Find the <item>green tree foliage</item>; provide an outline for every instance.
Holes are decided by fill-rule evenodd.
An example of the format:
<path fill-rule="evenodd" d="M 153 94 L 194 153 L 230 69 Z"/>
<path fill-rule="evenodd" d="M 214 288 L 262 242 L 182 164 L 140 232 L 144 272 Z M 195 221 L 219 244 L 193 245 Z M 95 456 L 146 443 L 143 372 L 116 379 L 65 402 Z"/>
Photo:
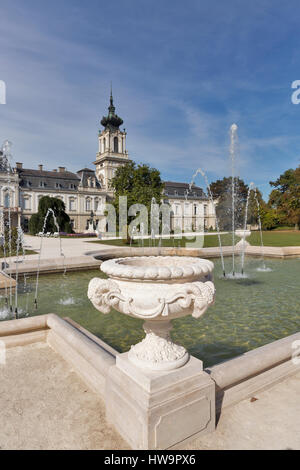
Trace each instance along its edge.
<path fill-rule="evenodd" d="M 221 180 L 218 180 L 210 185 L 213 197 L 218 200 L 216 210 L 221 230 L 231 231 L 232 225 L 232 181 L 231 177 L 226 177 Z M 262 193 L 258 189 L 250 191 L 248 206 L 247 224 L 254 225 L 259 225 L 259 215 L 260 217 L 263 229 L 267 230 L 275 228 L 279 223 L 279 218 L 276 212 L 266 204 L 262 197 Z M 243 228 L 245 223 L 245 217 L 246 205 L 249 189 L 248 185 L 245 184 L 243 180 L 239 178 L 235 178 L 234 184 L 235 186 L 235 225 L 239 228 Z"/>
<path fill-rule="evenodd" d="M 271 230 L 279 226 L 280 224 L 280 220 L 278 216 L 277 211 L 274 209 L 270 208 L 266 205 L 264 210 L 263 211 L 261 216 L 262 224 L 262 229 L 265 230 Z"/>
<path fill-rule="evenodd" d="M 214 199 L 218 201 L 216 208 L 216 212 L 221 230 L 231 230 L 232 226 L 232 177 L 225 177 L 221 180 L 218 180 L 210 184 L 210 188 Z M 248 186 L 239 178 L 234 178 L 235 198 L 235 219 L 236 227 L 243 227 L 244 224 L 245 210 L 248 192 Z"/>
<path fill-rule="evenodd" d="M 151 203 L 153 197 L 159 205 L 162 199 L 163 189 L 164 185 L 161 179 L 159 170 L 152 168 L 145 164 L 141 165 L 136 165 L 132 160 L 125 165 L 118 168 L 114 177 L 111 181 L 111 188 L 114 189 L 114 199 L 113 204 L 115 208 L 118 222 L 119 218 L 119 196 L 127 196 L 127 204 L 128 208 L 134 204 L 142 204 L 146 206 L 150 217 Z M 134 217 L 128 217 L 127 224 L 129 224 Z"/>
<path fill-rule="evenodd" d="M 259 224 L 259 217 L 260 217 L 263 230 L 270 230 L 276 228 L 279 224 L 279 219 L 277 215 L 276 211 L 269 207 L 263 199 L 262 194 L 258 189 L 250 191 L 248 210 L 248 218 L 247 223 L 254 226 Z"/>
<path fill-rule="evenodd" d="M 53 198 L 48 196 L 45 196 L 40 199 L 39 203 L 38 212 L 32 216 L 29 222 L 29 229 L 30 233 L 34 235 L 41 231 L 42 231 L 45 217 L 47 213 L 48 209 L 53 209 L 59 228 L 60 232 L 73 233 L 72 229 L 69 216 L 65 213 L 65 204 L 61 199 L 57 198 Z M 53 233 L 57 231 L 57 228 L 54 222 L 53 214 L 50 214 L 47 219 L 45 230 L 45 232 L 49 232 Z"/>
<path fill-rule="evenodd" d="M 276 181 L 270 182 L 270 185 L 276 188 L 270 193 L 268 206 L 276 211 L 280 224 L 293 225 L 298 228 L 300 224 L 300 166 L 294 170 L 290 169 L 284 172 Z"/>
<path fill-rule="evenodd" d="M 11 237 L 9 234 L 9 229 L 5 227 L 4 235 L 1 239 L 0 252 L 2 258 L 5 255 L 7 258 L 10 254 L 9 249 L 10 251 L 10 244 L 11 246 L 11 252 L 14 256 L 15 255 L 17 250 L 17 241 L 18 235 L 17 228 L 13 227 L 11 229 Z M 21 254 L 22 250 L 21 244 L 19 247 L 19 254 L 20 252 Z"/>

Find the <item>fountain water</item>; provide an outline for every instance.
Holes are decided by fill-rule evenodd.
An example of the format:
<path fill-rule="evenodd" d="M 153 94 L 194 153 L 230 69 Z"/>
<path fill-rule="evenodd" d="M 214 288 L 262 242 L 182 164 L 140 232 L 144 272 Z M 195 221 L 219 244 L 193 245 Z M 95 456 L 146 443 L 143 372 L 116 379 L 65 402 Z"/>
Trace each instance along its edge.
<path fill-rule="evenodd" d="M 258 224 L 260 235 L 261 254 L 262 258 L 262 267 L 258 268 L 259 271 L 263 271 L 267 272 L 271 270 L 266 267 L 265 261 L 264 248 L 262 229 L 261 214 L 261 209 L 259 201 L 257 192 L 257 188 L 252 181 L 249 186 L 246 203 L 245 214 L 244 224 L 244 228 L 242 232 L 244 233 L 244 237 L 248 235 L 247 228 L 248 213 L 250 196 L 252 190 L 253 192 L 256 203 L 257 209 Z M 244 274 L 245 255 L 245 251 L 247 246 L 247 244 L 243 238 L 241 258 L 241 273 Z"/>
<path fill-rule="evenodd" d="M 253 182 L 251 182 L 249 186 L 246 203 L 245 213 L 244 226 L 244 234 L 246 233 L 247 227 L 248 214 L 249 202 L 251 191 L 254 187 L 255 186 Z M 243 238 L 244 243 L 242 245 L 241 265 L 241 270 L 242 276 L 244 273 L 245 253 L 246 247 L 247 245 Z"/>
<path fill-rule="evenodd" d="M 223 272 L 223 276 L 225 277 L 226 275 L 225 271 L 225 267 L 223 251 L 222 243 L 221 239 L 219 223 L 215 205 L 213 197 L 206 173 L 201 169 L 203 168 L 198 168 L 194 174 L 191 181 L 189 185 L 189 191 L 191 191 L 191 189 L 194 184 L 196 178 L 199 173 L 204 178 L 209 198 L 214 209 L 215 217 L 217 232 L 220 251 L 221 260 Z"/>
<path fill-rule="evenodd" d="M 19 255 L 20 247 L 22 247 L 23 251 L 23 260 L 25 255 L 24 242 L 24 235 L 21 227 L 17 227 L 17 237 L 16 258 L 16 262 L 15 260 L 16 266 L 16 276 L 15 281 L 16 279 L 15 298 L 15 304 L 14 311 L 15 317 L 17 320 L 18 316 L 18 279 L 19 273 L 18 269 L 19 265 Z"/>
<path fill-rule="evenodd" d="M 232 185 L 231 183 L 232 191 L 232 275 L 235 276 L 235 160 L 236 156 L 237 134 L 237 130 L 238 128 L 236 124 L 232 124 L 230 131 L 230 154 L 231 158 L 232 176 Z"/>
<path fill-rule="evenodd" d="M 1 236 L 3 240 L 4 262 L 4 270 L 7 266 L 6 259 L 7 255 L 6 248 L 6 232 L 8 232 L 8 255 L 11 260 L 12 254 L 12 232 L 11 209 L 11 194 L 12 190 L 11 185 L 11 177 L 12 171 L 11 162 L 12 156 L 11 151 L 12 143 L 7 140 L 2 144 L 2 149 L 1 167 L 2 171 L 6 172 L 7 176 L 6 186 L 4 188 L 7 192 L 7 197 L 5 201 L 5 205 L 7 206 L 7 215 L 8 213 L 7 223 L 5 220 L 4 211 L 1 211 L 1 229 L 3 231 Z M 12 295 L 13 287 L 12 276 L 10 272 L 9 277 L 9 299 L 8 295 L 7 285 L 5 290 L 6 292 L 5 299 L 7 310 L 8 308 L 11 315 L 13 311 L 12 300 Z M 5 273 L 2 269 L 2 274 L 6 277 Z M 6 231 L 6 224 L 8 229 Z"/>
<path fill-rule="evenodd" d="M 266 267 L 265 260 L 264 245 L 263 241 L 262 228 L 261 215 L 261 211 L 257 193 L 257 188 L 255 188 L 255 193 L 254 191 L 257 207 L 258 215 L 258 219 L 260 235 L 261 253 L 262 263 L 262 267 L 260 268 L 258 268 L 258 270 L 267 272 L 271 270 L 270 269 Z"/>
<path fill-rule="evenodd" d="M 60 230 L 54 211 L 50 207 L 47 212 L 43 222 L 43 226 L 40 239 L 40 247 L 39 251 L 38 264 L 36 280 L 36 281 L 34 304 L 36 311 L 37 309 L 38 287 L 39 283 L 40 263 L 41 259 L 42 247 L 44 235 L 46 231 L 46 226 L 49 215 L 52 214 L 55 226 L 56 226 L 57 230 L 60 235 Z M 62 250 L 62 242 L 61 237 L 59 234 L 59 250 L 60 254 L 63 258 L 63 275 L 67 274 L 66 273 L 65 256 Z"/>

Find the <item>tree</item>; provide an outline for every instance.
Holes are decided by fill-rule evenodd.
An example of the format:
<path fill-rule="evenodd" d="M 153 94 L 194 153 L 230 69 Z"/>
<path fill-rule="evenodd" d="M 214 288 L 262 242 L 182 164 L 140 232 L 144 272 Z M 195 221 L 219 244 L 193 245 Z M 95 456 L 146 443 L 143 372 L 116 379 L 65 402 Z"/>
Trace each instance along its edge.
<path fill-rule="evenodd" d="M 269 206 L 276 210 L 281 223 L 289 225 L 295 225 L 295 228 L 299 228 L 300 220 L 300 166 L 294 170 L 290 169 L 284 172 L 276 181 L 270 182 L 270 185 L 276 188 L 271 193 L 269 197 Z"/>
<path fill-rule="evenodd" d="M 141 165 L 136 165 L 132 160 L 123 166 L 118 167 L 114 177 L 111 181 L 111 186 L 114 190 L 114 199 L 113 204 L 116 210 L 117 222 L 119 221 L 119 196 L 127 196 L 127 208 L 135 204 L 142 204 L 147 207 L 149 218 L 150 216 L 152 198 L 155 198 L 157 204 L 161 203 L 164 185 L 161 179 L 159 170 L 152 168 L 145 164 Z M 127 216 L 127 226 L 134 218 L 134 216 Z"/>
<path fill-rule="evenodd" d="M 38 208 L 38 212 L 32 216 L 29 222 L 29 229 L 30 233 L 34 235 L 39 232 L 43 230 L 44 221 L 47 213 L 49 209 L 52 209 L 55 215 L 57 223 L 59 227 L 59 231 L 69 233 L 73 232 L 69 217 L 65 211 L 65 205 L 62 199 L 45 196 L 40 199 Z M 47 219 L 44 231 L 53 233 L 57 231 L 57 228 L 54 221 L 53 214 L 50 214 Z"/>
<path fill-rule="evenodd" d="M 279 219 L 277 211 L 275 209 L 269 208 L 266 206 L 261 215 L 262 227 L 263 230 L 271 230 L 275 228 L 279 225 L 280 225 L 280 219 Z"/>
<path fill-rule="evenodd" d="M 221 180 L 218 180 L 210 184 L 210 187 L 213 198 L 217 200 L 216 212 L 219 222 L 220 230 L 230 230 L 232 227 L 232 177 L 225 177 Z M 239 178 L 234 178 L 235 202 L 235 219 L 236 227 L 243 227 L 244 224 L 245 210 L 248 192 L 248 186 Z"/>

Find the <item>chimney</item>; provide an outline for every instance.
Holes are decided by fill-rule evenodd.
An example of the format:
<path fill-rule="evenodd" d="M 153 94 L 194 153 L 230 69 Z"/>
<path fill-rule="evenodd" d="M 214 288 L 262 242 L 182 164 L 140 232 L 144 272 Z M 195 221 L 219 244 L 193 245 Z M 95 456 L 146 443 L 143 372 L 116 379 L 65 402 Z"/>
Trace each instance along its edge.
<path fill-rule="evenodd" d="M 65 172 L 65 167 L 58 167 L 58 171 L 61 173 Z"/>
<path fill-rule="evenodd" d="M 53 169 L 53 172 L 57 172 L 57 169 Z"/>
<path fill-rule="evenodd" d="M 43 171 L 43 166 L 41 163 L 39 166 L 38 164 L 39 171 Z"/>
<path fill-rule="evenodd" d="M 22 169 L 23 167 L 23 163 L 17 162 L 16 163 L 16 168 L 18 169 Z"/>

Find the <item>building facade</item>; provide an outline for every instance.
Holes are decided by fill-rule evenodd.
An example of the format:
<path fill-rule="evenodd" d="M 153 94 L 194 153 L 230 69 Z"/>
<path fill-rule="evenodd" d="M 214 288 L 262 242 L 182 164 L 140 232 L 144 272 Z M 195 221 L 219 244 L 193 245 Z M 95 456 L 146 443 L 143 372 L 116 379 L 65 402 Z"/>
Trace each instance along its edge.
<path fill-rule="evenodd" d="M 62 166 L 57 169 L 45 170 L 42 164 L 36 169 L 23 168 L 23 163 L 18 162 L 13 170 L 8 173 L 3 156 L 0 151 L 0 210 L 3 209 L 4 214 L 8 213 L 14 226 L 21 225 L 26 233 L 28 230 L 29 220 L 38 210 L 39 200 L 44 196 L 56 197 L 63 201 L 74 231 L 80 233 L 97 228 L 102 232 L 106 232 L 105 204 L 111 201 L 113 194 L 110 182 L 119 166 L 125 164 L 130 160 L 126 146 L 126 129 L 120 130 L 123 121 L 115 112 L 112 95 L 111 93 L 108 115 L 102 118 L 101 123 L 104 129 L 98 133 L 98 151 L 94 163 L 95 169 L 84 168 L 74 173 Z M 214 208 L 200 187 L 193 186 L 190 191 L 188 183 L 181 183 L 165 181 L 164 200 L 171 205 L 171 230 L 199 230 L 215 228 Z"/>
<path fill-rule="evenodd" d="M 167 181 L 165 183 L 164 196 L 164 201 L 171 206 L 171 230 L 175 231 L 202 231 L 216 228 L 215 211 L 214 204 L 209 199 L 200 187 L 193 185 L 190 190 L 189 184 L 185 183 Z"/>
<path fill-rule="evenodd" d="M 89 229 L 89 225 L 92 220 L 95 226 L 104 218 L 103 212 L 106 201 L 106 194 L 102 189 L 97 179 L 94 171 L 87 168 L 82 169 L 75 173 L 67 171 L 64 167 L 60 167 L 56 170 L 48 171 L 44 170 L 41 164 L 37 170 L 29 169 L 24 169 L 22 163 L 17 163 L 16 169 L 19 179 L 19 198 L 22 215 L 22 225 L 25 231 L 27 231 L 30 217 L 38 211 L 39 200 L 44 196 L 56 197 L 60 199 L 64 202 L 67 214 L 69 215 L 74 232 L 83 232 Z"/>

